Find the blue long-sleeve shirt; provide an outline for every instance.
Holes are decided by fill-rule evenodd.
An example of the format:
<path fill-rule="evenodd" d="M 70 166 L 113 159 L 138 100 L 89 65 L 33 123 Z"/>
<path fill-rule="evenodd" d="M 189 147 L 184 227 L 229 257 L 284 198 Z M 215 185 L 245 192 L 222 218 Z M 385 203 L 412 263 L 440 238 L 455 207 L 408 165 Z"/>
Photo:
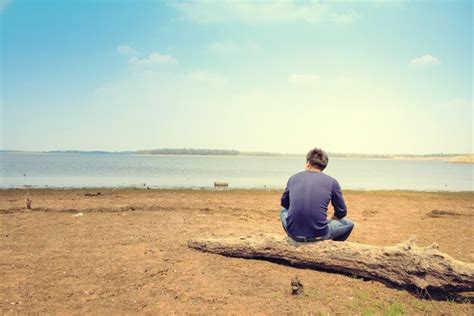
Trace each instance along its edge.
<path fill-rule="evenodd" d="M 289 179 L 285 190 L 281 198 L 281 205 L 288 210 L 287 224 L 286 228 L 289 233 L 294 236 L 315 237 L 325 236 L 328 232 L 327 217 L 328 206 L 330 201 L 334 209 L 334 215 L 340 219 L 346 216 L 347 210 L 339 183 L 333 178 L 323 173 L 308 171 L 303 171 L 294 175 Z"/>

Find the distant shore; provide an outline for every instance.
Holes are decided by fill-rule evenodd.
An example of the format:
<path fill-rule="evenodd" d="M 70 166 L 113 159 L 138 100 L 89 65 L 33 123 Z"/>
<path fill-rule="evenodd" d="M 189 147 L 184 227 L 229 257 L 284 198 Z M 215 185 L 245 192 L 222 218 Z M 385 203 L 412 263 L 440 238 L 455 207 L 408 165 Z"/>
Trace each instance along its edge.
<path fill-rule="evenodd" d="M 75 150 L 53 151 L 27 151 L 5 150 L 0 150 L 0 153 L 15 154 L 72 154 L 95 155 L 107 154 L 126 155 L 155 156 L 214 156 L 237 157 L 279 157 L 283 158 L 294 157 L 304 157 L 304 154 L 275 153 L 269 152 L 249 152 L 233 150 L 205 149 L 192 149 L 185 148 L 181 149 L 163 149 L 149 150 L 127 151 L 85 151 Z M 444 161 L 452 163 L 466 163 L 470 164 L 474 163 L 474 154 L 446 154 L 442 153 L 436 154 L 369 154 L 347 153 L 328 153 L 330 158 L 343 159 L 383 159 L 406 160 L 435 160 Z"/>
<path fill-rule="evenodd" d="M 470 154 L 472 155 L 467 155 L 457 156 L 448 161 L 450 162 L 455 163 L 460 163 L 473 164 L 474 162 L 474 155 Z"/>

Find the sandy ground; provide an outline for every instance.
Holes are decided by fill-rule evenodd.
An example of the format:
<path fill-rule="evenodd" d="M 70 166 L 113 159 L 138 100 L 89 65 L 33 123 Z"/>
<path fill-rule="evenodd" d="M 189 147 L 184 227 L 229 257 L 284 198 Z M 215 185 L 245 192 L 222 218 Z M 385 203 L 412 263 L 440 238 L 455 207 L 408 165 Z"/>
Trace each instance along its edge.
<path fill-rule="evenodd" d="M 260 232 L 283 233 L 278 218 L 280 191 L 219 191 L 111 189 L 101 190 L 101 196 L 85 196 L 98 190 L 28 190 L 34 210 L 24 210 L 26 190 L 0 190 L 0 313 L 96 314 L 111 313 L 127 314 L 142 313 L 181 314 L 185 313 L 256 314 L 386 314 L 433 314 L 474 315 L 473 305 L 465 301 L 460 303 L 448 298 L 440 301 L 420 299 L 406 291 L 390 288 L 380 283 L 349 276 L 292 267 L 264 261 L 231 258 L 198 252 L 187 248 L 186 242 L 189 238 L 214 235 L 245 235 Z M 347 191 L 345 195 L 349 209 L 349 217 L 357 223 L 350 241 L 378 245 L 393 245 L 417 234 L 421 246 L 437 241 L 441 250 L 460 260 L 474 262 L 473 230 L 474 214 L 472 193 L 364 192 Z M 300 296 L 291 296 L 290 281 L 296 274 L 302 282 L 306 291 Z"/>

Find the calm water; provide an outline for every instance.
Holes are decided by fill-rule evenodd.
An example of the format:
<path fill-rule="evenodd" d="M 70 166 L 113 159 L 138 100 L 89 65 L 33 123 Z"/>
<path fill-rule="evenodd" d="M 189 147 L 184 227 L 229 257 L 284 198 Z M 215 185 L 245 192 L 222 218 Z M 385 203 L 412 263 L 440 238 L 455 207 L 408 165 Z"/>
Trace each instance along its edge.
<path fill-rule="evenodd" d="M 0 157 L 0 188 L 29 186 L 38 187 L 106 187 L 129 186 L 141 187 L 145 186 L 166 188 L 175 187 L 197 188 L 213 186 L 214 181 L 228 181 L 230 188 L 283 188 L 289 176 L 303 169 L 304 158 L 208 156 L 149 156 L 102 154 L 98 155 L 86 154 L 8 154 L 2 153 Z M 438 161 L 358 159 L 331 159 L 326 173 L 338 179 L 343 189 L 393 189 L 449 191 L 473 191 L 473 166 L 466 164 L 455 164 Z"/>

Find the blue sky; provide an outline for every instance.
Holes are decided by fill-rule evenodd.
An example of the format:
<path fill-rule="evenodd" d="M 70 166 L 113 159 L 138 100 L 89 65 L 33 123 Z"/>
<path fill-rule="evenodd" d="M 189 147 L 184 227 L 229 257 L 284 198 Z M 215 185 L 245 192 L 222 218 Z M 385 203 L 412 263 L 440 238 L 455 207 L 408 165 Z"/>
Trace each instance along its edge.
<path fill-rule="evenodd" d="M 1 149 L 33 150 L 79 149 L 84 150 L 130 150 L 169 147 L 215 148 L 296 153 L 301 153 L 316 145 L 333 152 L 378 153 L 472 153 L 472 14 L 471 1 L 375 1 L 371 2 L 305 1 L 82 1 L 0 0 L 1 38 Z"/>

